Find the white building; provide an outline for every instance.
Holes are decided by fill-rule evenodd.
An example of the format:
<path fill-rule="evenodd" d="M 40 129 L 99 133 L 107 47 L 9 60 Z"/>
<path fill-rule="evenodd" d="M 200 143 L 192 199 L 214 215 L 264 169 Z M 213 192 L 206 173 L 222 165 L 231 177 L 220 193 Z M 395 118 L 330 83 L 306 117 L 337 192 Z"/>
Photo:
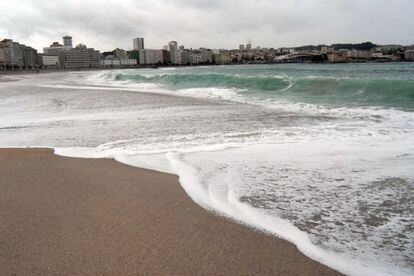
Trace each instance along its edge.
<path fill-rule="evenodd" d="M 143 38 L 137 37 L 139 38 L 134 38 L 133 41 L 133 49 L 136 50 L 141 50 L 145 49 L 144 44 L 144 38 Z"/>
<path fill-rule="evenodd" d="M 180 64 L 179 59 L 178 47 L 178 43 L 175 41 L 170 41 L 168 44 L 168 50 L 170 53 L 170 62 L 173 64 Z"/>
<path fill-rule="evenodd" d="M 346 54 L 347 58 L 356 59 L 369 59 L 371 57 L 371 53 L 368 51 L 352 50 L 348 50 Z"/>
<path fill-rule="evenodd" d="M 108 59 L 101 60 L 101 66 L 108 67 L 120 67 L 121 64 L 119 59 L 110 58 Z"/>
<path fill-rule="evenodd" d="M 42 66 L 48 68 L 57 68 L 55 69 L 61 68 L 60 63 L 59 57 L 56 55 L 46 55 L 42 54 L 44 55 L 40 55 L 41 59 L 41 61 L 40 61 Z"/>
<path fill-rule="evenodd" d="M 114 58 L 110 57 L 112 58 L 108 58 L 101 60 L 101 66 L 108 67 L 132 67 L 137 65 L 137 60 L 135 59 L 124 59 Z"/>
<path fill-rule="evenodd" d="M 135 59 L 120 59 L 120 64 L 123 66 L 133 66 L 137 65 L 137 60 Z"/>

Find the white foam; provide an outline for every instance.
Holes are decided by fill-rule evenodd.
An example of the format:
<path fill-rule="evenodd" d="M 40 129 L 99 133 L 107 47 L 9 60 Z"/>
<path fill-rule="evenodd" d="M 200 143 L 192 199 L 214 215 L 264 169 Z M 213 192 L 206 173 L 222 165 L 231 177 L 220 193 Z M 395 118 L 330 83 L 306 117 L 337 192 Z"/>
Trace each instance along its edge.
<path fill-rule="evenodd" d="M 180 153 L 174 153 L 170 152 L 162 154 L 152 155 L 137 155 L 125 149 L 107 148 L 105 149 L 99 148 L 56 148 L 55 153 L 59 155 L 74 157 L 91 158 L 113 158 L 122 163 L 143 168 L 156 170 L 168 173 L 173 173 L 179 176 L 180 183 L 190 198 L 203 207 L 217 213 L 271 234 L 275 235 L 296 245 L 299 250 L 309 257 L 321 263 L 331 267 L 343 273 L 351 275 L 410 275 L 408 270 L 400 269 L 397 271 L 392 268 L 377 264 L 374 266 L 362 263 L 344 254 L 323 249 L 314 245 L 307 234 L 291 224 L 287 221 L 277 217 L 273 214 L 271 215 L 260 209 L 255 208 L 245 203 L 240 202 L 236 191 L 228 188 L 227 196 L 220 195 L 220 191 L 215 191 L 214 185 L 203 185 L 200 181 L 200 171 L 195 167 L 184 161 Z"/>

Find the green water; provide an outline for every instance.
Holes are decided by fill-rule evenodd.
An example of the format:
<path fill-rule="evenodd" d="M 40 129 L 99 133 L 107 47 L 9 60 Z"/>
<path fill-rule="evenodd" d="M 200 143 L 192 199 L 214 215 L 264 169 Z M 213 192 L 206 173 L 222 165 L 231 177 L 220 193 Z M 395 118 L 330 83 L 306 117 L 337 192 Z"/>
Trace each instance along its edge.
<path fill-rule="evenodd" d="M 332 107 L 369 107 L 392 108 L 410 111 L 414 111 L 414 63 L 389 63 L 385 64 L 329 64 L 325 65 L 315 64 L 246 65 L 232 66 L 189 67 L 170 69 L 149 69 L 129 71 L 124 71 L 115 75 L 114 79 L 120 81 L 129 81 L 137 83 L 158 85 L 165 89 L 177 91 L 181 89 L 202 88 L 216 88 L 233 89 L 248 99 L 252 97 L 265 101 L 270 99 L 288 101 L 296 103 L 306 103 Z"/>

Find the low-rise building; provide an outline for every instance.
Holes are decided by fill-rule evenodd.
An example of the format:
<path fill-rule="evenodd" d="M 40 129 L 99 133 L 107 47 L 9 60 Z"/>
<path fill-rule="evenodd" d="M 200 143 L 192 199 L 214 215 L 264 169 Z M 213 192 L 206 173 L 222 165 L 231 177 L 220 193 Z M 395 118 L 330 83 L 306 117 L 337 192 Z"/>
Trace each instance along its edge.
<path fill-rule="evenodd" d="M 121 63 L 119 59 L 113 58 L 108 58 L 106 59 L 102 59 L 100 63 L 102 65 L 100 66 L 107 67 L 120 67 L 121 65 Z"/>
<path fill-rule="evenodd" d="M 120 59 L 120 62 L 121 66 L 129 67 L 133 67 L 137 65 L 138 64 L 136 59 L 131 59 L 125 58 L 127 59 Z"/>
<path fill-rule="evenodd" d="M 48 68 L 59 69 L 61 68 L 59 56 L 55 55 L 39 54 L 38 53 L 39 67 L 42 68 Z"/>
<path fill-rule="evenodd" d="M 329 53 L 326 55 L 329 62 L 334 63 L 338 63 L 345 62 L 347 60 L 347 56 L 346 53 L 340 52 L 331 52 L 333 53 Z"/>
<path fill-rule="evenodd" d="M 100 52 L 92 48 L 88 48 L 84 45 L 80 44 L 76 48 L 72 48 L 71 50 L 64 52 L 64 62 L 63 66 L 68 69 L 91 68 L 95 68 L 101 66 L 101 57 Z"/>
<path fill-rule="evenodd" d="M 346 54 L 348 59 L 370 59 L 371 55 L 372 54 L 368 51 L 352 50 L 348 50 Z"/>
<path fill-rule="evenodd" d="M 414 50 L 408 50 L 404 52 L 404 59 L 407 61 L 414 61 Z"/>

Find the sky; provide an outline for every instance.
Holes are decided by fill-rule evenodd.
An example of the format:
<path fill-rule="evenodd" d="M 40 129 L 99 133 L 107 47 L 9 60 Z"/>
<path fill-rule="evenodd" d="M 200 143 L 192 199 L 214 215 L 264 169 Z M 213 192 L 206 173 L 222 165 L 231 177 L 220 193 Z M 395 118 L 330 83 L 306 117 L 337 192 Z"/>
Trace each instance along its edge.
<path fill-rule="evenodd" d="M 414 0 L 191 0 L 30 0 L 0 0 L 0 38 L 9 38 L 41 50 L 55 41 L 62 43 L 62 35 L 72 35 L 74 44 L 82 43 L 102 51 L 118 48 L 128 49 L 132 48 L 132 37 L 145 37 L 145 48 L 161 48 L 169 41 L 174 40 L 188 48 L 238 48 L 239 44 L 251 42 L 253 46 L 270 47 L 290 47 L 313 44 L 354 43 L 369 41 L 379 44 L 414 44 Z"/>

